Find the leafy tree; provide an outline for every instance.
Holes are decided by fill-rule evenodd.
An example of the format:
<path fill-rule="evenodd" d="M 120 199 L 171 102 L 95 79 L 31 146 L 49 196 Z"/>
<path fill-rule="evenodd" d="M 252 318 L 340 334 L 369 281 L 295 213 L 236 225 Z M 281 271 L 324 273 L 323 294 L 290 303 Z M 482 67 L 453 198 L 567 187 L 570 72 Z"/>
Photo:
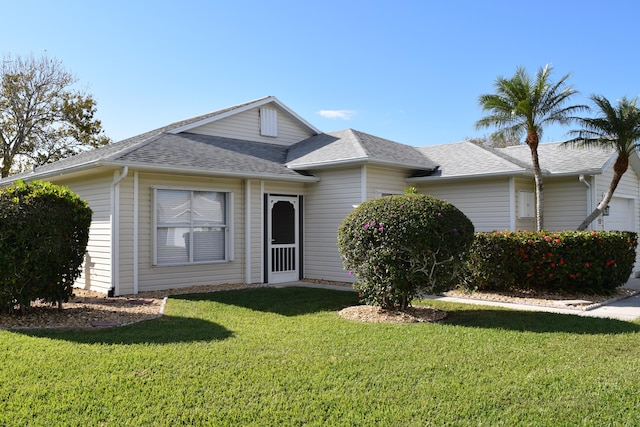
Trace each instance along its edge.
<path fill-rule="evenodd" d="M 41 165 L 111 142 L 103 133 L 100 121 L 95 119 L 96 103 L 91 96 L 74 90 L 70 87 L 78 80 L 63 68 L 60 61 L 43 56 L 39 59 L 15 57 L 6 55 L 0 66 L 0 178 L 33 166 Z"/>
<path fill-rule="evenodd" d="M 594 102 L 599 110 L 599 117 L 591 118 L 577 118 L 578 122 L 582 125 L 582 129 L 569 131 L 569 135 L 577 136 L 565 143 L 585 147 L 613 147 L 617 153 L 617 158 L 613 167 L 614 173 L 608 189 L 601 201 L 579 226 L 578 230 L 585 230 L 592 221 L 600 215 L 608 205 L 623 175 L 628 168 L 630 156 L 638 149 L 640 138 L 640 109 L 638 105 L 638 98 L 629 99 L 624 97 L 618 101 L 615 107 L 603 96 L 593 95 L 589 98 Z"/>
<path fill-rule="evenodd" d="M 496 137 L 508 140 L 519 140 L 525 135 L 525 142 L 530 149 L 535 182 L 536 204 L 536 227 L 539 232 L 543 227 L 543 179 L 537 150 L 545 126 L 553 124 L 565 125 L 573 120 L 572 113 L 576 111 L 588 109 L 588 106 L 580 105 L 564 106 L 565 102 L 573 95 L 578 92 L 566 84 L 570 74 L 565 75 L 557 82 L 552 82 L 550 78 L 552 67 L 548 65 L 539 69 L 533 80 L 522 66 L 517 69 L 515 75 L 508 79 L 499 76 L 494 83 L 495 94 L 484 94 L 479 97 L 479 105 L 489 114 L 476 122 L 477 129 L 497 127 Z"/>

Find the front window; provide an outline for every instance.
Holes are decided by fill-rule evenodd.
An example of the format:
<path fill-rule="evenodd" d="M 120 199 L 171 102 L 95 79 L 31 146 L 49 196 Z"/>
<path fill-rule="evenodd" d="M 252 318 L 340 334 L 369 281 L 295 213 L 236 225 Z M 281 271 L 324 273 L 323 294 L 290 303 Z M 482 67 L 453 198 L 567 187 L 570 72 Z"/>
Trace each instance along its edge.
<path fill-rule="evenodd" d="M 156 220 L 155 237 L 155 264 L 160 265 L 223 261 L 228 259 L 229 236 L 228 223 L 228 193 L 222 192 L 164 189 L 155 189 L 155 216 Z"/>

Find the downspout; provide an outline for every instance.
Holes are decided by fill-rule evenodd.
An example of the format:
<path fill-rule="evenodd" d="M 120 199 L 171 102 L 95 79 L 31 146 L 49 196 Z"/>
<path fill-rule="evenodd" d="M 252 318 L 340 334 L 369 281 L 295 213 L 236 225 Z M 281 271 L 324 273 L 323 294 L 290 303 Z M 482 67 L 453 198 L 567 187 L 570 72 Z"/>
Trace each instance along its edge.
<path fill-rule="evenodd" d="M 119 197 L 120 199 L 119 183 L 128 175 L 128 166 L 125 166 L 120 174 L 116 171 L 114 172 L 114 176 L 111 188 L 111 260 L 112 258 L 111 279 L 112 287 L 108 292 L 108 296 L 115 296 L 119 295 L 119 226 Z"/>
<path fill-rule="evenodd" d="M 139 188 L 139 174 L 136 170 L 134 173 L 134 184 L 133 217 L 133 267 L 133 293 L 137 295 L 139 291 L 138 286 L 139 268 L 138 264 L 139 260 L 139 194 L 138 196 Z"/>
<path fill-rule="evenodd" d="M 586 215 L 590 215 L 592 206 L 591 195 L 591 185 L 587 181 L 585 178 L 584 174 L 580 174 L 579 177 L 579 181 L 585 185 L 587 190 L 586 205 Z M 589 226 L 591 229 L 591 224 Z"/>

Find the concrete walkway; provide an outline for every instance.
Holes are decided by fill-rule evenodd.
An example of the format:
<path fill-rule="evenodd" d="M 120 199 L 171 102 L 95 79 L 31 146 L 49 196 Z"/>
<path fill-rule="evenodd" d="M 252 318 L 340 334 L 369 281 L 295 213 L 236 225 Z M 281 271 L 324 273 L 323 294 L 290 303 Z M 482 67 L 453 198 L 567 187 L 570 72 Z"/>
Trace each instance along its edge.
<path fill-rule="evenodd" d="M 550 307 L 533 305 L 509 303 L 505 303 L 467 298 L 461 298 L 436 295 L 431 295 L 425 296 L 426 299 L 480 305 L 496 306 L 525 311 L 536 311 L 575 315 L 589 317 L 609 318 L 626 321 L 632 321 L 640 318 L 640 293 L 636 295 L 622 299 L 604 303 L 600 306 L 589 310 Z M 276 287 L 296 286 L 328 289 L 346 291 L 354 291 L 351 287 L 321 284 L 299 281 L 270 285 Z M 640 279 L 633 278 L 629 280 L 624 287 L 633 289 L 640 292 Z"/>

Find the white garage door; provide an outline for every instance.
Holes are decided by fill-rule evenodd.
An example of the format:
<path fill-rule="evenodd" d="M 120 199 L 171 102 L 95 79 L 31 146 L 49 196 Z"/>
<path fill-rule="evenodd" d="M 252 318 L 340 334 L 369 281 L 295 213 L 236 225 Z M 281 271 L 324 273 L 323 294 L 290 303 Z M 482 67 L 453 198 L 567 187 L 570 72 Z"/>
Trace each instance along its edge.
<path fill-rule="evenodd" d="M 604 225 L 604 230 L 635 231 L 634 210 L 634 200 L 632 199 L 613 197 L 609 205 L 609 215 L 603 217 Z"/>

